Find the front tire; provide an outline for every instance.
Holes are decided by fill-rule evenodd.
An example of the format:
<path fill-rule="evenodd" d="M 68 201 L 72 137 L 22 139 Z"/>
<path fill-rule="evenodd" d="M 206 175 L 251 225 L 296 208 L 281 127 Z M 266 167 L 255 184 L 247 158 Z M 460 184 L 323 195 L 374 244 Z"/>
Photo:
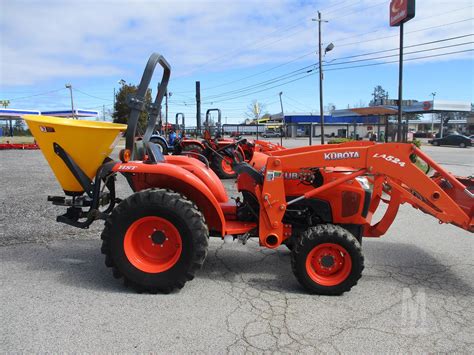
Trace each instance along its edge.
<path fill-rule="evenodd" d="M 356 238 L 349 232 L 345 229 L 339 226 L 330 224 L 325 224 L 309 228 L 301 235 L 292 251 L 291 263 L 294 274 L 302 286 L 310 292 L 323 295 L 339 295 L 351 289 L 359 281 L 364 265 L 364 258 L 362 254 L 360 245 Z"/>
<path fill-rule="evenodd" d="M 466 144 L 463 142 L 462 143 L 461 142 L 459 146 L 461 147 L 459 148 L 466 148 Z"/>
<path fill-rule="evenodd" d="M 102 252 L 106 257 L 106 266 L 111 267 L 115 278 L 124 278 L 125 284 L 140 292 L 161 293 L 168 293 L 177 288 L 182 288 L 186 282 L 193 279 L 196 271 L 201 268 L 207 253 L 209 232 L 202 215 L 192 203 L 179 194 L 165 190 L 157 190 L 151 189 L 135 193 L 120 203 L 108 218 L 102 236 L 103 241 Z"/>

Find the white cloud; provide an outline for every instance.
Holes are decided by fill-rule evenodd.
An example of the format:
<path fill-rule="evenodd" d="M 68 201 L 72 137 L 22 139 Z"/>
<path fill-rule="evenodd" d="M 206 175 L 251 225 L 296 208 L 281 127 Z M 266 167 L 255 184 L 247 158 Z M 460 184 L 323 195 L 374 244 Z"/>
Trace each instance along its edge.
<path fill-rule="evenodd" d="M 4 85 L 27 85 L 57 78 L 92 77 L 108 77 L 140 68 L 151 51 L 161 51 L 173 65 L 175 78 L 204 72 L 246 67 L 262 64 L 277 64 L 316 49 L 316 23 L 310 21 L 318 8 L 329 8 L 323 15 L 331 21 L 324 25 L 324 42 L 334 41 L 337 49 L 330 55 L 333 57 L 397 47 L 399 38 L 395 37 L 374 41 L 370 39 L 397 34 L 397 30 L 388 27 L 388 1 L 382 4 L 380 0 L 348 1 L 291 1 L 287 0 L 247 1 L 216 0 L 212 1 L 107 1 L 103 0 L 63 1 L 19 1 L 1 0 L 0 82 Z M 407 32 L 474 17 L 470 1 L 435 1 L 417 1 L 417 18 L 406 25 Z M 473 32 L 472 21 L 406 35 L 407 45 Z M 466 57 L 472 54 L 459 54 L 457 58 Z M 360 41 L 356 46 L 346 44 Z M 442 57 L 428 60 L 447 60 Z"/>

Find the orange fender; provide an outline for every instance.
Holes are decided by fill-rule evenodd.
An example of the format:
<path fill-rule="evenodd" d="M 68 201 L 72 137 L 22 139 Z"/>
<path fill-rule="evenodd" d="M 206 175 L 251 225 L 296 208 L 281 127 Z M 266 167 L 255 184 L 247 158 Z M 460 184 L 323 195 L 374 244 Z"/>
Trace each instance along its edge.
<path fill-rule="evenodd" d="M 196 204 L 200 211 L 202 212 L 211 231 L 224 235 L 226 224 L 225 217 L 223 212 L 216 197 L 215 191 L 219 186 L 223 187 L 221 182 L 211 190 L 195 173 L 190 171 L 183 167 L 170 163 L 148 164 L 138 161 L 133 161 L 126 163 L 118 163 L 114 166 L 113 171 L 122 173 L 126 176 L 131 186 L 134 191 L 139 191 L 150 188 L 160 188 L 172 190 L 185 196 Z M 204 169 L 194 168 L 197 171 Z"/>
<path fill-rule="evenodd" d="M 218 176 L 214 172 L 213 170 L 209 168 L 202 162 L 191 156 L 175 156 L 171 155 L 165 157 L 167 163 L 173 164 L 178 166 L 189 171 L 195 175 L 212 191 L 218 202 L 227 203 L 229 199 L 226 191 Z"/>

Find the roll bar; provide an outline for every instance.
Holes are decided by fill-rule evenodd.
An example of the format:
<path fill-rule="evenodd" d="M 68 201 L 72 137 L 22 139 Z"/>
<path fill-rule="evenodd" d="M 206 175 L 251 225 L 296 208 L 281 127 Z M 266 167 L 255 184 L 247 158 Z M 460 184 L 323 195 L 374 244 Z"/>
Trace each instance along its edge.
<path fill-rule="evenodd" d="M 176 113 L 175 120 L 176 118 L 176 126 L 179 126 L 179 118 L 181 115 L 182 121 L 182 130 L 184 130 L 185 126 L 185 117 L 184 113 Z"/>
<path fill-rule="evenodd" d="M 218 127 L 222 126 L 221 125 L 221 120 L 222 116 L 221 114 L 221 110 L 217 108 L 211 108 L 213 109 L 208 109 L 206 112 L 206 117 L 205 126 L 208 127 L 209 127 L 209 123 L 210 113 L 213 112 L 217 112 L 218 114 Z"/>
<path fill-rule="evenodd" d="M 157 118 L 160 113 L 162 100 L 166 92 L 171 72 L 171 68 L 169 64 L 163 56 L 157 53 L 153 53 L 150 57 L 147 63 L 137 90 L 136 94 L 130 95 L 127 99 L 127 104 L 130 109 L 130 112 L 126 134 L 126 147 L 133 155 L 135 136 L 139 117 L 142 112 L 148 110 L 149 116 L 146 130 L 142 141 L 147 144 L 155 128 Z M 155 69 L 157 64 L 161 65 L 163 69 L 163 73 L 156 97 L 154 102 L 146 106 L 146 93 L 148 89 Z"/>
<path fill-rule="evenodd" d="M 206 118 L 205 125 L 206 129 L 209 129 L 209 123 L 210 113 L 213 112 L 217 112 L 218 114 L 218 119 L 216 127 L 216 136 L 220 136 L 221 134 L 221 125 L 222 117 L 221 110 L 217 108 L 211 108 L 206 111 Z"/>

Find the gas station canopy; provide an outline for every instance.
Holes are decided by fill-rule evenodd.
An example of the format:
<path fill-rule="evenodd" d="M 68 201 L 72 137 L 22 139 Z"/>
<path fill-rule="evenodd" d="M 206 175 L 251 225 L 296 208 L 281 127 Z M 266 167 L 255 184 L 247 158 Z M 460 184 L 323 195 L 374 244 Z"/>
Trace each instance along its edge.
<path fill-rule="evenodd" d="M 47 111 L 26 110 L 20 109 L 12 109 L 2 108 L 0 111 L 0 120 L 17 120 L 22 119 L 22 116 L 27 114 L 30 115 L 42 115 L 69 118 L 73 117 L 73 110 Z M 75 115 L 74 116 L 79 118 L 94 117 L 98 117 L 98 111 L 85 110 L 79 109 L 74 110 Z"/>

